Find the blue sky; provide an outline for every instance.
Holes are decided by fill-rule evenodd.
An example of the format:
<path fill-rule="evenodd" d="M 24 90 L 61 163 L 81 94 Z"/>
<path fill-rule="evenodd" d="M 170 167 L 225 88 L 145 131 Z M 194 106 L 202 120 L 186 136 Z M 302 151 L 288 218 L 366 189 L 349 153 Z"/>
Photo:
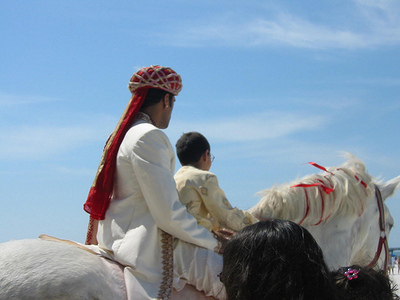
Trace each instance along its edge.
<path fill-rule="evenodd" d="M 43 233 L 80 242 L 84 241 L 88 218 L 82 207 L 94 177 L 105 141 L 114 128 L 130 97 L 127 85 L 130 77 L 138 68 L 154 64 L 169 66 L 182 75 L 183 89 L 177 100 L 170 126 L 166 131 L 173 145 L 183 132 L 195 130 L 201 132 L 209 139 L 215 159 L 212 169 L 232 204 L 245 210 L 258 202 L 257 192 L 317 171 L 304 163 L 314 161 L 325 166 L 334 166 L 343 163 L 340 151 L 350 151 L 365 162 L 371 175 L 387 180 L 400 175 L 400 141 L 399 136 L 400 96 L 400 5 L 397 1 L 361 0 L 333 1 L 178 1 L 0 1 L 0 151 L 1 211 L 0 243 L 11 239 L 34 238 Z M 396 221 L 400 223 L 400 192 L 386 202 Z M 400 246 L 400 225 L 392 230 L 390 246 Z"/>

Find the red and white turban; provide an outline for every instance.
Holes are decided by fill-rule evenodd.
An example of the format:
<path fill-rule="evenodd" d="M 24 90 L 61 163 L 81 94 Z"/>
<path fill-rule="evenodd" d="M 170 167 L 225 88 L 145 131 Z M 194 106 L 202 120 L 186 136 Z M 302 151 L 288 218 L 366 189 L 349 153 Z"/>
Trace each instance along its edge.
<path fill-rule="evenodd" d="M 149 87 L 161 89 L 166 91 L 176 96 L 178 95 L 182 88 L 182 83 L 180 75 L 171 69 L 172 68 L 157 66 L 158 65 L 145 68 L 143 68 L 137 72 L 131 77 L 130 82 L 128 86 L 133 95 L 139 88 L 145 87 Z"/>
<path fill-rule="evenodd" d="M 133 75 L 128 86 L 132 94 L 131 98 L 113 133 L 110 136 L 104 148 L 100 164 L 98 168 L 96 176 L 89 193 L 87 200 L 84 205 L 84 210 L 89 213 L 92 219 L 101 220 L 105 219 L 105 214 L 109 206 L 113 189 L 114 177 L 116 166 L 116 158 L 119 147 L 126 133 L 141 107 L 146 97 L 149 88 L 155 88 L 164 90 L 174 95 L 178 95 L 182 88 L 182 83 L 180 75 L 170 68 L 156 65 L 141 69 Z"/>

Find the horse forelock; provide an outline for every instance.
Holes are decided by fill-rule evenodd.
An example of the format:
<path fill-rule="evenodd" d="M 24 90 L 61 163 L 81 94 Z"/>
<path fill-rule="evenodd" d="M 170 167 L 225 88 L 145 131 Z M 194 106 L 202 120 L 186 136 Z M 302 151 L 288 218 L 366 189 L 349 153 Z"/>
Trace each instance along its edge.
<path fill-rule="evenodd" d="M 260 219 L 276 218 L 285 219 L 304 225 L 317 225 L 322 222 L 326 222 L 339 215 L 344 215 L 353 216 L 362 214 L 369 198 L 374 195 L 374 188 L 373 179 L 367 172 L 363 162 L 350 154 L 348 154 L 349 159 L 345 163 L 338 167 L 332 167 L 325 169 L 329 171 L 318 174 L 307 175 L 288 184 L 276 185 L 272 188 L 260 192 L 258 195 L 262 197 L 258 204 L 248 211 Z M 333 191 L 329 193 L 329 189 L 333 189 Z M 319 184 L 316 186 L 310 186 L 314 184 Z"/>

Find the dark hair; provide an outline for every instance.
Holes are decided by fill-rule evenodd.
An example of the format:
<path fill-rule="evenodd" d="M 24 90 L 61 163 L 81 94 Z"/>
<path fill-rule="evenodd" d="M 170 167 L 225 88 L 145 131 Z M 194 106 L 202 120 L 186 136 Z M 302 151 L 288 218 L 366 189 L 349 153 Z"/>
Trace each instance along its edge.
<path fill-rule="evenodd" d="M 342 299 L 354 300 L 352 299 L 375 300 L 389 300 L 400 299 L 396 294 L 397 286 L 392 284 L 392 283 L 383 270 L 375 270 L 369 267 L 364 267 L 357 265 L 353 265 L 348 267 L 343 267 L 331 273 L 336 285 L 343 295 Z M 345 274 L 349 269 L 358 270 L 357 277 L 350 280 L 348 278 Z"/>
<path fill-rule="evenodd" d="M 221 274 L 221 281 L 225 284 L 228 300 L 250 300 L 254 299 L 287 300 L 302 299 L 306 300 L 323 299 L 337 299 L 333 283 L 329 276 L 329 271 L 324 261 L 322 251 L 310 233 L 304 228 L 290 221 L 280 220 L 265 220 L 246 227 L 241 230 L 228 242 L 223 254 L 223 270 Z"/>
<path fill-rule="evenodd" d="M 182 166 L 190 164 L 197 163 L 206 150 L 210 150 L 210 145 L 206 138 L 201 134 L 197 132 L 189 132 L 183 134 L 177 142 L 176 147 L 177 155 Z"/>
<path fill-rule="evenodd" d="M 173 94 L 161 89 L 153 88 L 149 88 L 145 99 L 140 109 L 143 109 L 150 106 L 154 105 L 158 103 L 163 99 L 166 94 L 168 94 L 170 95 L 169 100 L 169 105 L 172 106 L 172 100 L 174 96 Z"/>

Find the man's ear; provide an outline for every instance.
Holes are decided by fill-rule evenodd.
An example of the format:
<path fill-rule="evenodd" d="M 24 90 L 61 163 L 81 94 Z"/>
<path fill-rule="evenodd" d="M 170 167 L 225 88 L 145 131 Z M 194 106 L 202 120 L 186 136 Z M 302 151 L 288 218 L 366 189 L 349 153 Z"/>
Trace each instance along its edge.
<path fill-rule="evenodd" d="M 164 96 L 163 101 L 162 99 L 163 103 L 163 107 L 166 108 L 170 106 L 170 96 L 167 92 Z"/>

